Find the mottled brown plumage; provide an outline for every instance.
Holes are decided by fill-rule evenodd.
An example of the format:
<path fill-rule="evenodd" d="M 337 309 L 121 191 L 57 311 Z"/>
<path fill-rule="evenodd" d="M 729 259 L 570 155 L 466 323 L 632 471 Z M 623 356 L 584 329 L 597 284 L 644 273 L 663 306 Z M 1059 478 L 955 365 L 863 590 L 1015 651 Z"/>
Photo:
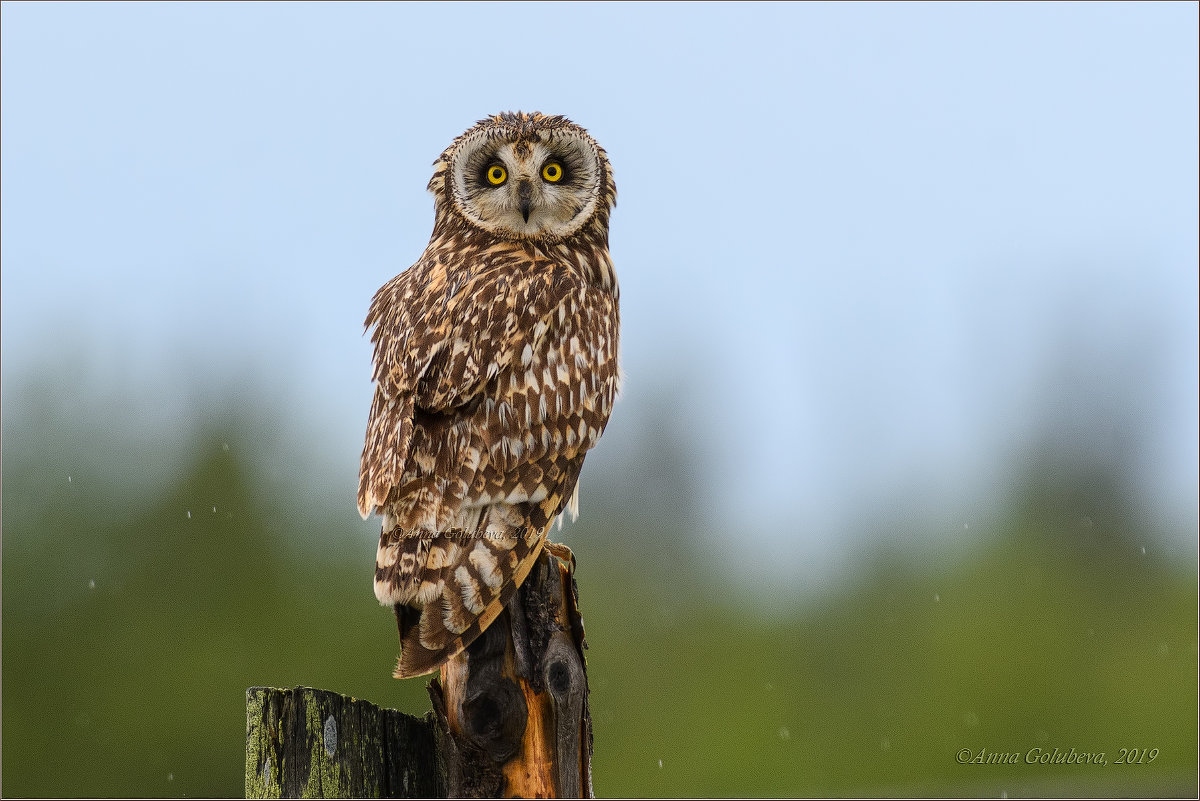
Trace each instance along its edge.
<path fill-rule="evenodd" d="M 366 320 L 374 345 L 375 390 L 361 463 L 358 505 L 361 515 L 383 514 L 374 591 L 382 603 L 396 607 L 402 653 L 395 676 L 406 677 L 429 673 L 460 652 L 495 619 L 533 565 L 552 522 L 573 502 L 584 457 L 602 435 L 618 391 L 618 287 L 608 251 L 608 221 L 617 196 L 606 154 L 583 129 L 562 117 L 507 112 L 484 120 L 457 138 L 438 159 L 429 187 L 435 198 L 435 227 L 422 258 L 377 291 Z"/>

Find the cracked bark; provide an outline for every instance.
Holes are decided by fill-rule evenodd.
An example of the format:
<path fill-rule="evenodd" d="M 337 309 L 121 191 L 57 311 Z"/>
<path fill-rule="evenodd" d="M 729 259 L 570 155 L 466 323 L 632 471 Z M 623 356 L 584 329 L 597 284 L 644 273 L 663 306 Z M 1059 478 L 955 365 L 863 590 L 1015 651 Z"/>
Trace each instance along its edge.
<path fill-rule="evenodd" d="M 446 760 L 448 792 L 455 797 L 593 797 L 590 769 L 592 742 L 582 624 L 571 567 L 544 551 L 518 593 L 500 618 L 460 657 L 443 666 L 439 680 L 429 686 L 445 754 L 456 754 Z"/>

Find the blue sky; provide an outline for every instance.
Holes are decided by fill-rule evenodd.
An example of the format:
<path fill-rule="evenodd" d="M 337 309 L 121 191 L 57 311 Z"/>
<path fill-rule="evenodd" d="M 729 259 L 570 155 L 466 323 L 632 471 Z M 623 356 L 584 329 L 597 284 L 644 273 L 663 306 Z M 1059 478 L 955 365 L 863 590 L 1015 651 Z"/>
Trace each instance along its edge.
<path fill-rule="evenodd" d="M 1197 4 L 300 4 L 4 3 L 2 24 L 2 365 L 6 416 L 19 415 L 10 386 L 66 354 L 99 397 L 122 399 L 158 437 L 193 408 L 194 395 L 254 376 L 286 397 L 290 436 L 320 441 L 350 500 L 369 396 L 369 349 L 360 325 L 373 290 L 420 255 L 431 229 L 430 164 L 451 139 L 482 116 L 510 108 L 565 114 L 589 129 L 611 155 L 619 190 L 611 243 L 621 282 L 626 393 L 591 469 L 617 469 L 637 411 L 664 376 L 679 383 L 679 404 L 704 424 L 696 435 L 705 504 L 721 523 L 779 531 L 773 563 L 747 567 L 753 576 L 833 563 L 862 508 L 929 501 L 947 510 L 946 535 L 971 523 L 972 508 L 1035 433 L 1048 392 L 1064 406 L 1062 428 L 1112 386 L 1129 388 L 1143 406 L 1134 461 L 1152 499 L 1172 518 L 1195 522 L 1197 474 Z"/>

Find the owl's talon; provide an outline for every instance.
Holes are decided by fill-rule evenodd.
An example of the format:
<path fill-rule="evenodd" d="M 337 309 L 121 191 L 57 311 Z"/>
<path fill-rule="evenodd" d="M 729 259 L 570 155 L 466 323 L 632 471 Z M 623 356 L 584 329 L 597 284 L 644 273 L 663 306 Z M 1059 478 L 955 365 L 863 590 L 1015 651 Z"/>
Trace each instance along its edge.
<path fill-rule="evenodd" d="M 556 543 L 546 540 L 544 547 L 548 553 L 567 564 L 569 573 L 573 574 L 575 570 L 576 560 L 572 551 L 567 545 L 560 543 Z"/>

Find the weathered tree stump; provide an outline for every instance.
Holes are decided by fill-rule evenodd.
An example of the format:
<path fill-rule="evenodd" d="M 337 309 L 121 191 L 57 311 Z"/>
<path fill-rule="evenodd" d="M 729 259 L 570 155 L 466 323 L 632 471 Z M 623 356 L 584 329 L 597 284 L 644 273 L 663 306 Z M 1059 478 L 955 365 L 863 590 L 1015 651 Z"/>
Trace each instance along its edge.
<path fill-rule="evenodd" d="M 529 798 L 592 797 L 591 772 L 592 735 L 583 649 L 585 645 L 571 566 L 544 551 L 504 614 L 459 657 L 442 666 L 439 682 L 431 683 L 429 690 L 440 734 L 450 796 L 458 797 L 522 797 Z"/>
<path fill-rule="evenodd" d="M 348 797 L 591 797 L 592 734 L 583 650 L 585 643 L 572 566 L 544 551 L 506 611 L 459 657 L 446 664 L 428 687 L 434 710 L 421 719 L 328 691 L 300 687 L 294 689 L 250 688 L 247 692 L 246 798 Z"/>

